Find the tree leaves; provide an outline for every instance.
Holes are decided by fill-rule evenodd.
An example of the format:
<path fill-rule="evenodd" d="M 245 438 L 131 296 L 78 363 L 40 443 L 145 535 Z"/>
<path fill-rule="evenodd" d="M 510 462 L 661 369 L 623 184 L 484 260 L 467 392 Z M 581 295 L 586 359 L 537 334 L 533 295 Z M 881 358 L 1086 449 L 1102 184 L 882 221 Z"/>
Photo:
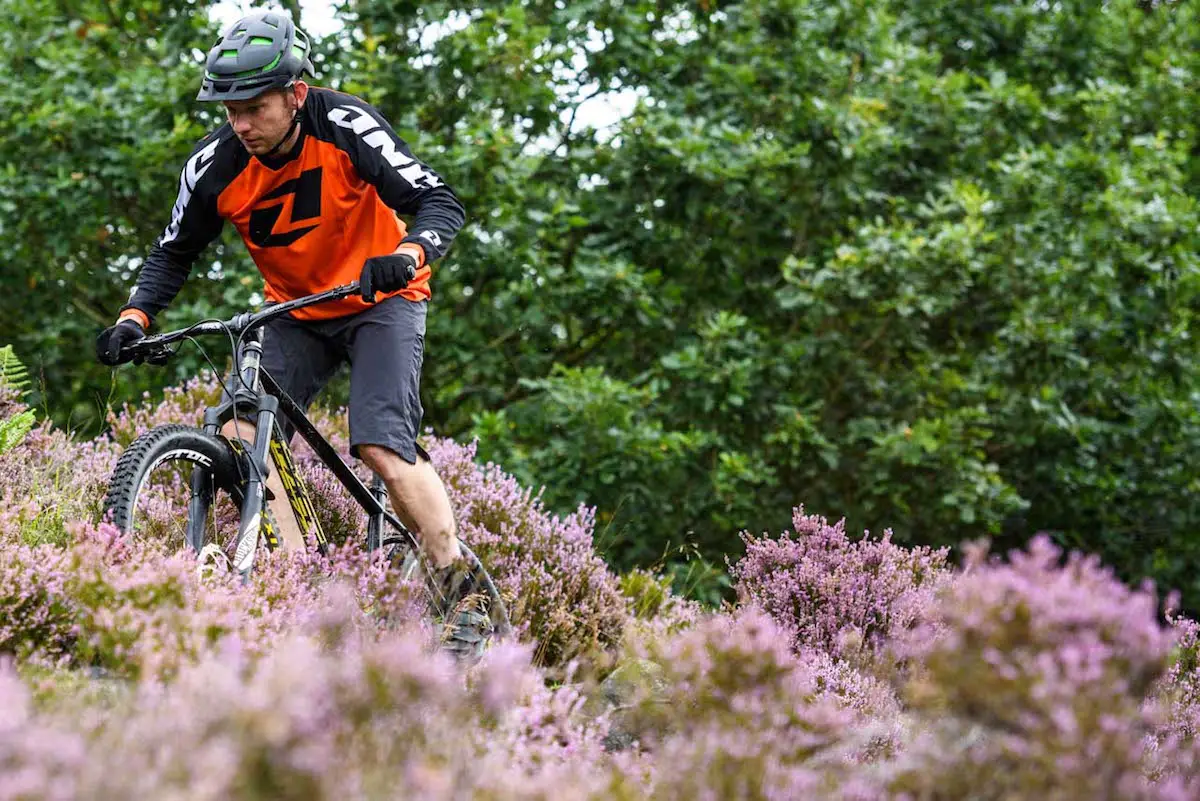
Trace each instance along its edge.
<path fill-rule="evenodd" d="M 596 503 L 613 562 L 649 562 L 690 542 L 715 561 L 738 546 L 737 531 L 782 530 L 794 505 L 849 518 L 851 529 L 894 527 L 898 540 L 953 544 L 984 534 L 1019 540 L 1040 529 L 1099 551 L 1131 578 L 1149 574 L 1200 599 L 1200 548 L 1186 538 L 1200 516 L 1194 459 L 1200 440 L 1195 394 L 1197 348 L 1190 333 L 1198 284 L 1196 39 L 1200 24 L 1194 4 L 1003 3 L 752 0 L 731 4 L 446 2 L 420 4 L 352 0 L 340 8 L 347 27 L 317 45 L 323 82 L 371 100 L 462 197 L 470 218 L 447 260 L 435 266 L 424 385 L 425 422 L 441 434 L 480 438 L 479 452 L 544 491 L 554 509 Z M 11 80 L 0 89 L 0 238 L 7 286 L 29 288 L 0 299 L 9 338 L 43 380 L 52 413 L 82 422 L 111 379 L 90 363 L 90 336 L 118 307 L 147 244 L 162 227 L 184 154 L 215 117 L 192 101 L 199 49 L 212 37 L 200 4 L 181 10 L 139 1 L 80 6 L 70 17 L 42 0 L 6 0 L 0 54 Z M 163 323 L 232 311 L 249 301 L 253 271 L 234 239 L 223 240 Z M 168 376 L 120 371 L 115 398 L 195 369 L 193 360 Z M 628 111 L 597 117 L 600 102 Z"/>

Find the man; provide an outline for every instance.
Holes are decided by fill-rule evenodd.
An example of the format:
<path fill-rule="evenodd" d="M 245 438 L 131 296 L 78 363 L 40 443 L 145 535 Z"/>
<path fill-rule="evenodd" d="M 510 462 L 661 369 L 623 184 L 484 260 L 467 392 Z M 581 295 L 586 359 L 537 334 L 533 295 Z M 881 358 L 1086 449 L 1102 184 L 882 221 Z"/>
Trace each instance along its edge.
<path fill-rule="evenodd" d="M 464 221 L 464 209 L 454 194 L 428 166 L 417 160 L 376 109 L 356 97 L 307 85 L 303 78 L 314 73 L 308 37 L 284 14 L 268 12 L 249 15 L 231 26 L 208 54 L 199 100 L 223 102 L 228 122 L 201 140 L 185 164 L 169 225 L 153 246 L 117 322 L 97 337 L 98 359 L 111 366 L 121 361 L 121 350 L 141 337 L 180 289 L 197 257 L 228 220 L 237 228 L 265 280 L 266 299 L 277 302 L 326 290 L 359 278 L 363 295 L 304 309 L 267 326 L 262 364 L 286 393 L 306 407 L 343 361 L 351 362 L 350 451 L 384 479 L 396 514 L 416 533 L 437 571 L 435 581 L 445 588 L 464 575 L 453 513 L 443 484 L 416 440 L 422 415 L 419 387 L 431 263 L 443 256 Z M 304 545 L 276 471 L 267 480 L 277 500 L 272 507 L 287 546 Z M 254 441 L 254 428 L 248 421 L 230 422 L 222 433 Z M 397 214 L 412 215 L 411 233 Z"/>

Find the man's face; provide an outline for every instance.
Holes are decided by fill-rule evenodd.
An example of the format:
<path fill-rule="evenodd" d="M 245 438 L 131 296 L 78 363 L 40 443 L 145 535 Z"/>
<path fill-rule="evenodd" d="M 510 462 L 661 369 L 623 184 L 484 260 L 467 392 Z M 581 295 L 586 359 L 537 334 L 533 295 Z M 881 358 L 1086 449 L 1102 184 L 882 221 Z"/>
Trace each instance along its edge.
<path fill-rule="evenodd" d="M 299 104 L 292 88 L 279 91 L 269 91 L 252 99 L 224 102 L 228 120 L 242 144 L 251 154 L 260 155 L 267 153 L 278 144 L 290 127 L 293 116 Z"/>

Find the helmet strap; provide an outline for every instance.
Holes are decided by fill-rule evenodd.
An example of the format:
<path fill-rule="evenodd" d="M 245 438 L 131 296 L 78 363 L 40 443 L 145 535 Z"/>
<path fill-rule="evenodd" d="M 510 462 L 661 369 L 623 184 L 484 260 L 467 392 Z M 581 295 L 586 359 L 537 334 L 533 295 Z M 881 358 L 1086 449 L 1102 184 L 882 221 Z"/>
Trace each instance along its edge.
<path fill-rule="evenodd" d="M 274 156 L 286 142 L 290 140 L 298 125 L 300 120 L 300 112 L 298 108 L 293 114 L 291 123 L 287 131 L 275 146 L 261 157 L 268 158 Z"/>

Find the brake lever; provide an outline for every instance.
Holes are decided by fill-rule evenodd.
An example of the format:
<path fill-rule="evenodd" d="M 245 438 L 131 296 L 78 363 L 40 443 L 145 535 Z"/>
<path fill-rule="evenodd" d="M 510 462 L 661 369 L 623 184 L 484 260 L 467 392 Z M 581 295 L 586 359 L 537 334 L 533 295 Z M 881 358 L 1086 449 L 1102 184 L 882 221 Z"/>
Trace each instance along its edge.
<path fill-rule="evenodd" d="M 157 366 L 165 366 L 175 354 L 175 350 L 169 345 L 161 345 L 151 348 L 144 358 L 145 363 Z"/>
<path fill-rule="evenodd" d="M 132 363 L 139 366 L 143 364 L 148 364 L 156 366 L 165 366 L 175 354 L 175 350 L 169 345 L 145 345 L 141 343 L 135 343 L 135 345 L 141 352 L 132 359 Z"/>

